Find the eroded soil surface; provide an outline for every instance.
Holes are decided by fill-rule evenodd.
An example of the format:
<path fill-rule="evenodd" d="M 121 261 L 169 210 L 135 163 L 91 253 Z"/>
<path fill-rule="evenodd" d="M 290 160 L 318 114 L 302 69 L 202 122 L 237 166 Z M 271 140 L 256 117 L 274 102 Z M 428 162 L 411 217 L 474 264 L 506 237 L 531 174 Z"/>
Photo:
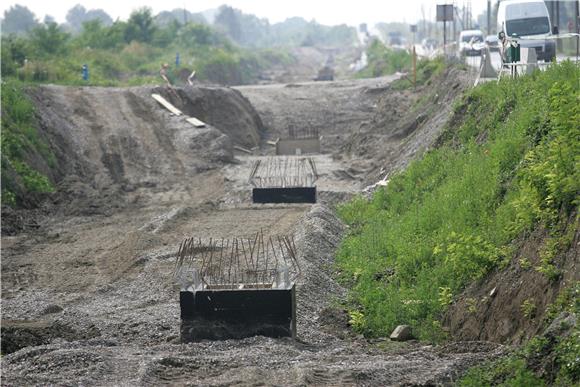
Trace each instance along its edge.
<path fill-rule="evenodd" d="M 2 385 L 56 384 L 113 385 L 425 385 L 450 383 L 469 366 L 504 352 L 506 348 L 481 341 L 434 347 L 415 342 L 397 345 L 386 340 L 368 341 L 351 333 L 345 315 L 334 306 L 345 296 L 345 289 L 334 279 L 333 256 L 346 229 L 333 213 L 333 205 L 365 187 L 371 173 L 379 170 L 374 151 L 365 154 L 351 136 L 378 139 L 392 145 L 409 137 L 392 135 L 412 119 L 404 112 L 418 100 L 414 93 L 400 92 L 395 108 L 389 85 L 392 79 L 247 87 L 236 90 L 208 87 L 180 90 L 176 93 L 160 89 L 67 88 L 48 86 L 30 92 L 37 106 L 45 135 L 57 155 L 58 192 L 35 214 L 10 215 L 12 233 L 2 236 L 2 345 Z M 303 274 L 297 286 L 298 340 L 255 337 L 242 340 L 181 344 L 179 338 L 179 289 L 172 277 L 176 251 L 183 237 L 246 237 L 262 229 L 268 235 L 293 234 Z M 290 125 L 316 127 L 323 137 L 323 154 L 312 156 L 319 167 L 319 205 L 252 205 L 248 178 L 253 161 L 273 154 L 267 140 L 284 135 Z M 151 99 L 151 92 L 161 92 L 180 109 L 209 123 L 205 129 L 194 128 L 181 117 L 172 116 Z M 401 124 L 376 133 L 377 117 L 384 115 Z M 233 146 L 256 147 L 253 156 L 234 150 Z M 412 128 L 413 136 L 420 136 L 426 118 Z M 430 146 L 431 134 L 421 146 Z"/>

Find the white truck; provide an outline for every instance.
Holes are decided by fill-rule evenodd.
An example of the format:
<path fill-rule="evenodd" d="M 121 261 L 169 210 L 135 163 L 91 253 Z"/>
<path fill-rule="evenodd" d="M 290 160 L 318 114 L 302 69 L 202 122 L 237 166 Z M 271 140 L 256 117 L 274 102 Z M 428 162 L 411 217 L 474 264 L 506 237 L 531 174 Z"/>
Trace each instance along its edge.
<path fill-rule="evenodd" d="M 521 47 L 535 49 L 538 59 L 547 62 L 552 61 L 556 55 L 556 46 L 551 32 L 557 33 L 557 31 L 552 31 L 552 28 L 548 10 L 543 0 L 504 0 L 499 3 L 497 16 L 498 32 L 503 32 L 507 38 L 516 38 Z"/>

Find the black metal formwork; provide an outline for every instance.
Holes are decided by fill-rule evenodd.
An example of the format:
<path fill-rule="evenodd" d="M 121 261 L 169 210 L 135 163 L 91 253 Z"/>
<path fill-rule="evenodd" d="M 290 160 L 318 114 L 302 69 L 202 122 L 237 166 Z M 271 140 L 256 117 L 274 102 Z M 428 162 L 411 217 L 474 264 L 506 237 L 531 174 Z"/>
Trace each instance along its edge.
<path fill-rule="evenodd" d="M 254 187 L 252 190 L 252 199 L 253 203 L 316 203 L 317 198 L 315 181 L 319 178 L 314 160 L 309 157 L 289 157 L 285 158 L 277 157 L 264 160 L 255 160 L 250 173 L 249 181 Z"/>
<path fill-rule="evenodd" d="M 295 286 L 293 285 L 287 289 L 229 289 L 225 290 L 217 289 L 206 289 L 194 291 L 180 291 L 181 320 L 181 336 L 182 342 L 193 342 L 203 340 L 239 339 L 259 335 L 277 338 L 282 337 L 296 337 L 296 309 Z"/>
<path fill-rule="evenodd" d="M 253 202 L 262 204 L 269 203 L 316 203 L 317 198 L 316 191 L 316 187 L 285 187 L 283 188 L 253 188 L 252 193 L 252 198 Z"/>

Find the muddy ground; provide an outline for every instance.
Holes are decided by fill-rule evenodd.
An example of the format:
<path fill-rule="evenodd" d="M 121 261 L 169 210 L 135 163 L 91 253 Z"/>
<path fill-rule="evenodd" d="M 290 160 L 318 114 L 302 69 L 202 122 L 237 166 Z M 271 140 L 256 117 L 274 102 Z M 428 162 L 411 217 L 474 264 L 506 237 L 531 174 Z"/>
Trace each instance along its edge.
<path fill-rule="evenodd" d="M 390 91 L 391 78 L 369 80 L 244 87 L 236 90 L 210 87 L 187 88 L 176 93 L 161 89 L 68 88 L 48 86 L 31 91 L 46 137 L 57 154 L 58 163 L 55 174 L 59 189 L 32 218 L 14 216 L 13 233 L 2 236 L 2 347 L 2 385 L 58 384 L 123 385 L 416 385 L 449 384 L 471 365 L 506 351 L 502 346 L 481 342 L 473 342 L 434 347 L 415 342 L 397 344 L 384 340 L 368 341 L 349 332 L 347 317 L 336 306 L 346 292 L 334 279 L 333 256 L 346 229 L 333 213 L 333 205 L 361 191 L 371 180 L 397 165 L 403 165 L 428 145 L 440 128 L 429 116 L 403 136 L 395 134 L 414 120 L 419 93 Z M 253 337 L 242 340 L 180 344 L 178 288 L 171 276 L 175 253 L 182 238 L 249 236 L 261 229 L 268 234 L 293 234 L 303 272 L 298 284 L 298 340 Z M 247 180 L 253 160 L 273 154 L 266 140 L 285 135 L 289 126 L 318 128 L 323 138 L 323 154 L 313 156 L 319 167 L 319 205 L 252 205 Z M 150 92 L 160 92 L 182 109 L 210 124 L 201 130 L 170 114 L 151 99 Z M 400 152 L 395 164 L 380 165 L 382 146 L 362 147 L 374 141 L 402 149 L 404 144 L 415 144 L 412 152 Z M 236 144 L 247 147 L 257 144 L 253 156 L 233 149 Z M 380 123 L 389 119 L 393 123 L 386 128 Z"/>

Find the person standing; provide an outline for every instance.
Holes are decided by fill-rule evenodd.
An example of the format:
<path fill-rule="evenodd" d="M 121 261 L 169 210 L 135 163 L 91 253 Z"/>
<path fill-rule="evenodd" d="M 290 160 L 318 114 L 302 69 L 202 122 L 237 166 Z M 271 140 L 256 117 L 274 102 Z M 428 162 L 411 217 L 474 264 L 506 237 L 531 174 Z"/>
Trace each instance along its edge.
<path fill-rule="evenodd" d="M 166 82 L 167 86 L 171 87 L 172 86 L 171 82 L 168 77 L 168 70 L 169 66 L 167 63 L 163 63 L 160 70 L 160 75 L 162 79 Z"/>

